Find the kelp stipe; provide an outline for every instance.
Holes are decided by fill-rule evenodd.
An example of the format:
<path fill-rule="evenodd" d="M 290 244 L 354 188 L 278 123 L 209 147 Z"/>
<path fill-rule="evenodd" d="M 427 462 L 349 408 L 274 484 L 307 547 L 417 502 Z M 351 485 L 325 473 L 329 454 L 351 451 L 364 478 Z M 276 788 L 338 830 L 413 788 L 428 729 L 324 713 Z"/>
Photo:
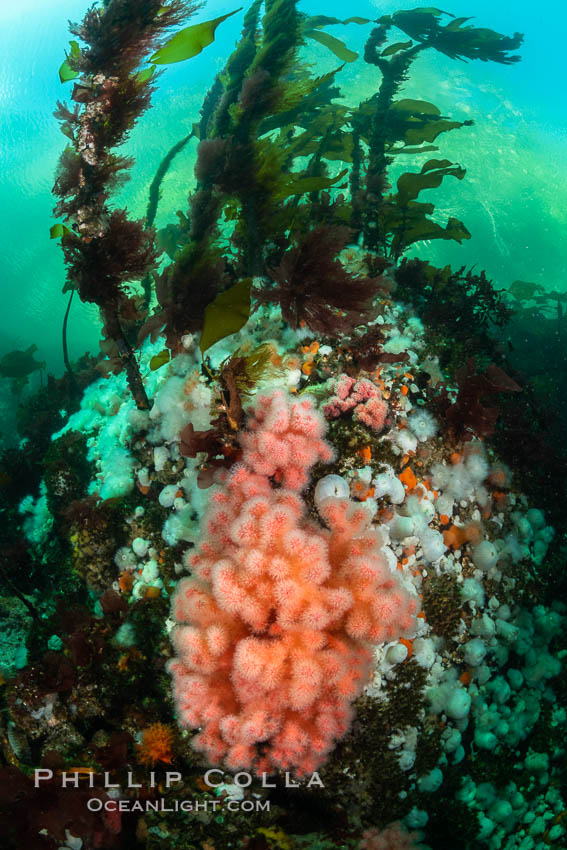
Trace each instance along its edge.
<path fill-rule="evenodd" d="M 104 351 L 110 358 L 109 369 L 116 370 L 125 367 L 130 388 L 138 408 L 147 408 L 149 404 L 127 329 L 143 318 L 143 302 L 129 287 L 132 281 L 146 279 L 150 269 L 156 265 L 158 253 L 154 244 L 154 233 L 141 221 L 130 220 L 125 209 L 111 209 L 108 200 L 112 192 L 123 183 L 133 160 L 113 153 L 114 149 L 123 143 L 140 115 L 149 107 L 156 77 L 156 66 L 138 70 L 150 51 L 162 48 L 164 35 L 196 11 L 198 6 L 182 0 L 174 0 L 165 7 L 157 0 L 110 0 L 101 7 L 92 6 L 80 25 L 71 25 L 71 30 L 86 46 L 81 48 L 76 41 L 71 42 L 71 50 L 60 70 L 61 82 L 75 80 L 72 96 L 75 105 L 72 110 L 60 102 L 55 114 L 62 124 L 61 130 L 71 143 L 61 155 L 53 192 L 59 199 L 55 210 L 70 226 L 58 224 L 52 228 L 52 237 L 61 236 L 68 278 L 65 290 L 76 288 L 81 299 L 99 305 L 104 323 Z M 178 35 L 190 44 L 193 30 L 189 29 Z M 155 54 L 154 62 L 167 61 Z M 212 27 L 210 22 L 199 27 Z M 193 55 L 201 50 L 193 47 Z"/>
<path fill-rule="evenodd" d="M 335 79 L 343 66 L 320 77 L 312 77 L 299 59 L 301 45 L 314 37 L 344 61 L 356 60 L 356 54 L 322 31 L 326 25 L 354 22 L 361 26 L 372 22 L 362 18 L 339 19 L 299 14 L 293 0 L 267 4 L 261 21 L 262 4 L 256 0 L 246 14 L 240 42 L 203 102 L 200 122 L 192 130 L 200 138 L 196 168 L 198 187 L 191 197 L 188 215 L 179 214 L 181 226 L 171 225 L 162 232 L 174 261 L 157 280 L 158 309 L 141 333 L 154 332 L 165 322 L 167 346 L 175 350 L 183 333 L 201 329 L 207 304 L 224 290 L 253 275 L 257 280 L 251 296 L 259 303 L 280 303 L 285 318 L 294 327 L 303 321 L 313 330 L 336 337 L 369 320 L 368 308 L 380 284 L 339 269 L 338 252 L 345 243 L 359 239 L 373 253 L 368 262 L 375 265 L 379 254 L 391 265 L 416 242 L 440 238 L 460 241 L 471 237 L 465 225 L 452 217 L 444 228 L 431 218 L 435 205 L 417 200 L 422 189 L 438 187 L 448 175 L 463 180 L 465 169 L 445 159 L 429 159 L 417 174 L 409 172 L 399 178 L 396 193 L 389 193 L 388 171 L 396 156 L 438 151 L 433 142 L 444 132 L 473 124 L 447 118 L 430 102 L 396 98 L 418 54 L 431 47 L 455 58 L 512 63 L 520 57 L 507 55 L 521 44 L 522 36 L 507 37 L 454 20 L 441 27 L 437 10 L 423 9 L 381 18 L 367 40 L 363 59 L 378 68 L 382 78 L 376 94 L 353 109 L 335 102 L 341 94 Z M 412 41 L 388 43 L 391 28 L 406 30 Z M 221 325 L 213 335 L 216 340 L 235 331 Z"/>
<path fill-rule="evenodd" d="M 261 277 L 258 301 L 279 301 L 292 325 L 304 320 L 290 288 L 290 268 L 305 272 L 306 263 L 316 264 L 315 252 L 336 273 L 338 247 L 359 234 L 365 246 L 393 262 L 414 243 L 426 239 L 465 239 L 471 236 L 463 223 L 451 218 L 445 228 L 430 218 L 434 205 L 417 200 L 421 190 L 438 186 L 447 175 L 463 179 L 465 169 L 444 159 L 431 159 L 417 172 L 400 176 L 395 194 L 388 194 L 388 169 L 396 155 L 438 150 L 432 143 L 441 133 L 472 123 L 448 120 L 428 101 L 394 100 L 417 55 L 429 46 L 455 58 L 512 63 L 519 58 L 508 54 L 522 43 L 520 34 L 511 38 L 465 25 L 467 19 L 456 19 L 441 27 L 438 10 L 420 9 L 381 18 L 367 40 L 363 59 L 378 68 L 382 77 L 377 93 L 353 110 L 334 103 L 340 92 L 334 80 L 340 68 L 314 79 L 299 60 L 299 50 L 306 38 L 315 38 L 344 60 L 352 61 L 357 55 L 321 30 L 330 23 L 371 23 L 365 19 L 310 18 L 298 12 L 294 0 L 254 1 L 245 15 L 241 40 L 205 99 L 199 123 L 166 156 L 151 187 L 147 225 L 153 224 L 161 179 L 173 156 L 195 134 L 200 140 L 195 171 L 198 182 L 187 217 L 179 213 L 180 224 L 166 227 L 160 241 L 174 261 L 155 277 L 158 308 L 141 329 L 137 341 L 164 328 L 167 346 L 175 352 L 184 333 L 201 330 L 207 307 L 220 293 L 252 276 Z M 145 3 L 129 23 L 129 0 L 112 0 L 103 10 L 91 9 L 82 25 L 71 30 L 91 46 L 82 50 L 75 41 L 60 73 L 63 80 L 85 75 L 73 88 L 74 112 L 61 105 L 57 114 L 72 144 L 62 155 L 54 191 L 61 198 L 55 210 L 74 226 L 55 226 L 52 235 L 61 235 L 70 286 L 76 286 L 81 298 L 101 306 L 111 370 L 126 364 L 129 384 L 139 407 L 147 406 L 147 399 L 125 326 L 139 322 L 150 299 L 150 272 L 159 257 L 152 231 L 128 218 L 125 210 L 110 210 L 106 199 L 133 163 L 110 152 L 124 139 L 139 114 L 149 106 L 156 66 L 134 73 L 142 57 L 167 29 L 195 10 L 181 1 L 160 12 L 157 3 Z M 315 296 L 323 304 L 326 298 L 327 332 L 332 335 L 355 327 L 357 310 L 362 323 L 373 292 L 371 283 L 342 271 L 333 296 L 330 282 Z M 207 44 L 223 17 L 182 31 L 152 57 L 153 62 L 178 61 L 201 50 L 193 32 L 205 26 Z M 392 26 L 410 35 L 410 42 L 386 43 Z M 129 281 L 144 281 L 143 299 L 128 290 Z M 334 192 L 348 175 L 350 195 Z M 236 329 L 229 328 L 208 333 L 216 340 Z M 346 166 L 335 176 L 327 176 L 338 161 Z M 294 171 L 297 158 L 308 158 L 307 166 Z M 323 331 L 323 311 L 312 327 Z"/>
<path fill-rule="evenodd" d="M 275 193 L 284 164 L 283 154 L 268 140 L 258 142 L 258 128 L 265 115 L 275 112 L 284 91 L 278 78 L 291 68 L 298 42 L 298 25 L 294 2 L 282 1 L 266 6 L 261 35 L 257 38 L 261 2 L 254 2 L 245 16 L 241 41 L 228 61 L 221 79 L 217 78 L 204 103 L 197 132 L 200 139 L 196 169 L 198 185 L 190 200 L 188 243 L 177 252 L 175 261 L 160 277 L 157 288 L 160 311 L 149 320 L 148 330 L 166 322 L 166 338 L 169 346 L 175 348 L 182 334 L 201 328 L 205 308 L 219 292 L 248 275 L 261 273 L 263 269 L 263 249 L 268 238 L 277 232 L 279 221 Z M 235 223 L 231 240 L 237 250 L 231 254 L 222 245 L 219 221 L 223 213 Z"/>
<path fill-rule="evenodd" d="M 418 201 L 421 190 L 439 186 L 446 176 L 453 176 L 460 180 L 466 175 L 463 168 L 447 160 L 431 159 L 423 165 L 420 172 L 403 174 L 397 181 L 397 193 L 389 194 L 388 169 L 397 155 L 438 150 L 433 142 L 444 132 L 470 125 L 472 121 L 459 122 L 442 115 L 434 104 L 424 101 L 395 98 L 409 75 L 413 63 L 422 51 L 433 48 L 454 59 L 477 59 L 508 64 L 519 61 L 519 57 L 507 55 L 522 44 L 523 36 L 517 33 L 511 39 L 489 30 L 463 26 L 470 18 L 453 19 L 443 27 L 438 21 L 446 13 L 430 8 L 420 8 L 381 17 L 366 42 L 364 60 L 377 67 L 383 77 L 377 93 L 359 106 L 352 115 L 353 141 L 353 166 L 350 179 L 354 211 L 354 225 L 363 235 L 364 245 L 396 260 L 411 245 L 422 240 L 447 239 L 458 241 L 471 237 L 464 224 L 452 217 L 444 228 L 430 218 L 435 205 Z M 409 37 L 410 41 L 389 43 L 391 28 L 399 28 Z"/>

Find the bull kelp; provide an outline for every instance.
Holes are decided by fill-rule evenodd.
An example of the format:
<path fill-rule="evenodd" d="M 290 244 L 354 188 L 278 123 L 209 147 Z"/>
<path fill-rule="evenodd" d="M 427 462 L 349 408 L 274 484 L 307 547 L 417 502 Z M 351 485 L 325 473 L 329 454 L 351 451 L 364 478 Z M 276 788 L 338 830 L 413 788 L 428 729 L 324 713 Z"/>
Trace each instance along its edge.
<path fill-rule="evenodd" d="M 516 65 L 524 35 L 505 35 L 435 8 L 397 9 L 377 17 L 308 14 L 293 0 L 260 0 L 216 14 L 184 0 L 103 0 L 70 27 L 72 38 L 58 71 L 64 91 L 54 115 L 67 142 L 54 169 L 55 222 L 45 223 L 64 256 L 66 304 L 62 332 L 65 373 L 25 392 L 25 381 L 47 365 L 31 357 L 37 345 L 7 353 L 0 363 L 18 409 L 17 436 L 0 454 L 2 613 L 0 819 L 8 848 L 127 848 L 213 850 L 453 848 L 527 850 L 565 843 L 564 735 L 565 583 L 565 450 L 549 400 L 565 380 L 565 292 L 518 279 L 506 289 L 477 266 L 435 265 L 432 246 L 474 240 L 465 222 L 447 210 L 446 198 L 466 184 L 466 165 L 444 156 L 447 134 L 475 134 L 477 115 L 447 112 L 409 89 L 422 54 L 453 61 Z M 206 53 L 237 21 L 241 34 L 177 141 L 161 155 L 144 193 L 145 216 L 136 219 L 124 185 L 138 163 L 124 151 L 172 67 Z M 71 359 L 67 340 L 75 296 L 101 311 L 100 353 Z M 167 224 L 161 213 L 173 172 L 188 201 Z M 555 364 L 558 374 L 543 381 L 538 358 L 522 344 L 527 334 Z"/>

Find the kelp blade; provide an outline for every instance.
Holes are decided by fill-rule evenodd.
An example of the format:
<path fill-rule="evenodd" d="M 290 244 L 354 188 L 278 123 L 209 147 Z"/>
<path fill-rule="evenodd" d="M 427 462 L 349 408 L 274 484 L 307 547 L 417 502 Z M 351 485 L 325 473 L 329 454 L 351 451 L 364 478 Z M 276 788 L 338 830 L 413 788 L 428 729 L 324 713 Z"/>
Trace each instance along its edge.
<path fill-rule="evenodd" d="M 184 28 L 174 36 L 152 56 L 150 61 L 155 64 L 171 64 L 191 58 L 199 54 L 202 50 L 213 42 L 217 26 L 228 18 L 240 11 L 242 7 L 236 10 L 212 20 Z"/>
<path fill-rule="evenodd" d="M 201 335 L 200 347 L 202 354 L 216 342 L 239 331 L 248 321 L 250 314 L 250 302 L 252 282 L 252 278 L 247 278 L 240 281 L 233 286 L 218 295 L 213 302 L 206 307 L 205 312 L 203 328 Z"/>

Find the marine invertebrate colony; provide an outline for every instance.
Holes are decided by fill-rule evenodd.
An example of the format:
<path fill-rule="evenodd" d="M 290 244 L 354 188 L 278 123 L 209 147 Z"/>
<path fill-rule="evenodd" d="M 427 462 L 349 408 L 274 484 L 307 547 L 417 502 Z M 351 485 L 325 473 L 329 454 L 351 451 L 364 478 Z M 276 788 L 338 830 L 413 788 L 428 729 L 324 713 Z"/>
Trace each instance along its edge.
<path fill-rule="evenodd" d="M 371 513 L 345 499 L 327 499 L 318 507 L 327 528 L 320 528 L 307 519 L 300 491 L 315 460 L 330 457 L 330 448 L 321 438 L 324 425 L 309 399 L 289 402 L 281 392 L 262 400 L 242 439 L 244 450 L 242 460 L 211 500 L 197 553 L 189 558 L 194 575 L 180 582 L 174 598 L 173 613 L 178 624 L 173 637 L 178 656 L 170 664 L 179 719 L 184 726 L 201 729 L 192 742 L 212 763 L 270 773 L 282 768 L 303 776 L 320 766 L 336 742 L 347 731 L 352 715 L 350 704 L 360 693 L 372 669 L 371 644 L 389 641 L 411 630 L 417 603 L 390 570 L 379 530 L 370 527 Z M 283 487 L 274 487 L 269 476 L 281 480 Z"/>
<path fill-rule="evenodd" d="M 333 382 L 334 391 L 335 393 L 323 407 L 324 415 L 330 419 L 336 418 L 347 412 L 352 411 L 354 418 L 376 431 L 381 431 L 384 426 L 388 409 L 386 403 L 382 398 L 379 388 L 369 380 L 363 378 L 358 381 L 344 374 Z"/>

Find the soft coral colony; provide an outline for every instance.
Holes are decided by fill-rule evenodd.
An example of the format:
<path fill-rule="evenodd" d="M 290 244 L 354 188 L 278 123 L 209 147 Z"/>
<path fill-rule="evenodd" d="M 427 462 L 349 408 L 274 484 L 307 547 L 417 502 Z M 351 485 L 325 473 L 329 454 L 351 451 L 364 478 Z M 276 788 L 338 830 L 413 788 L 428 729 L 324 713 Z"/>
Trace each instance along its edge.
<path fill-rule="evenodd" d="M 514 63 L 521 36 L 506 37 L 431 8 L 400 11 L 375 21 L 306 16 L 289 0 L 252 4 L 245 13 L 241 39 L 205 98 L 199 123 L 165 157 L 152 184 L 146 221 L 111 206 L 111 194 L 133 162 L 115 152 L 148 106 L 161 64 L 190 58 L 211 42 L 224 17 L 189 25 L 166 41 L 167 29 L 182 24 L 195 9 L 180 1 L 110 0 L 88 11 L 60 73 L 73 83 L 73 110 L 60 103 L 57 114 L 69 143 L 60 160 L 55 186 L 68 288 L 101 308 L 104 325 L 102 376 L 85 388 L 80 405 L 53 439 L 40 489 L 19 504 L 30 557 L 61 557 L 84 606 L 44 613 L 49 626 L 34 626 L 29 665 L 14 657 L 8 691 L 10 778 L 36 764 L 94 775 L 114 769 L 120 796 L 127 798 L 126 772 L 134 773 L 151 800 L 140 765 L 172 765 L 184 775 L 182 786 L 161 789 L 171 803 L 191 795 L 205 807 L 179 825 L 176 816 L 149 814 L 113 819 L 81 816 L 83 799 L 48 787 L 36 807 L 22 772 L 19 816 L 6 825 L 16 847 L 41 833 L 41 847 L 135 840 L 153 847 L 416 847 L 424 838 L 437 849 L 452 845 L 457 828 L 464 846 L 526 850 L 549 846 L 564 835 L 559 761 L 565 712 L 558 701 L 565 609 L 546 597 L 543 575 L 554 533 L 543 512 L 532 506 L 492 444 L 499 410 L 485 398 L 522 390 L 498 358 L 493 330 L 506 321 L 506 306 L 484 275 L 454 273 L 401 257 L 420 240 L 468 240 L 468 228 L 454 217 L 442 225 L 419 193 L 466 174 L 457 163 L 427 158 L 440 134 L 471 124 L 448 118 L 429 102 L 401 97 L 400 91 L 420 53 L 430 48 L 454 59 Z M 316 799 L 279 786 L 273 811 L 209 817 L 205 805 L 214 795 L 201 777 L 210 765 L 262 777 L 322 775 Z M 186 214 L 156 234 L 153 228 L 163 177 L 192 138 L 196 148 L 195 185 Z M 339 70 L 358 56 L 325 27 L 370 27 L 362 58 L 378 78 L 377 93 L 353 107 L 340 101 Z M 341 68 L 312 77 L 302 51 L 313 40 L 339 57 Z M 271 801 L 265 786 L 223 782 L 220 803 Z M 432 344 L 437 306 L 455 335 L 462 363 Z M 389 185 L 389 170 L 401 153 L 422 163 Z M 466 337 L 457 322 L 467 316 Z"/>
<path fill-rule="evenodd" d="M 368 681 L 372 658 L 369 645 L 389 641 L 410 630 L 417 604 L 390 571 L 379 531 L 370 528 L 371 514 L 362 506 L 350 505 L 348 499 L 325 498 L 318 506 L 327 530 L 305 520 L 306 507 L 299 493 L 315 460 L 330 461 L 331 448 L 320 438 L 325 425 L 307 397 L 289 402 L 281 390 L 268 397 L 258 397 L 258 413 L 243 436 L 244 454 L 222 489 L 215 494 L 205 516 L 197 553 L 189 558 L 194 577 L 180 581 L 174 600 L 174 617 L 180 624 L 173 637 L 179 657 L 172 663 L 177 708 L 182 722 L 201 729 L 193 744 L 214 763 L 224 762 L 229 768 L 249 768 L 270 773 L 282 768 L 302 775 L 316 770 L 351 723 L 351 703 Z M 283 483 L 274 489 L 269 478 Z"/>

